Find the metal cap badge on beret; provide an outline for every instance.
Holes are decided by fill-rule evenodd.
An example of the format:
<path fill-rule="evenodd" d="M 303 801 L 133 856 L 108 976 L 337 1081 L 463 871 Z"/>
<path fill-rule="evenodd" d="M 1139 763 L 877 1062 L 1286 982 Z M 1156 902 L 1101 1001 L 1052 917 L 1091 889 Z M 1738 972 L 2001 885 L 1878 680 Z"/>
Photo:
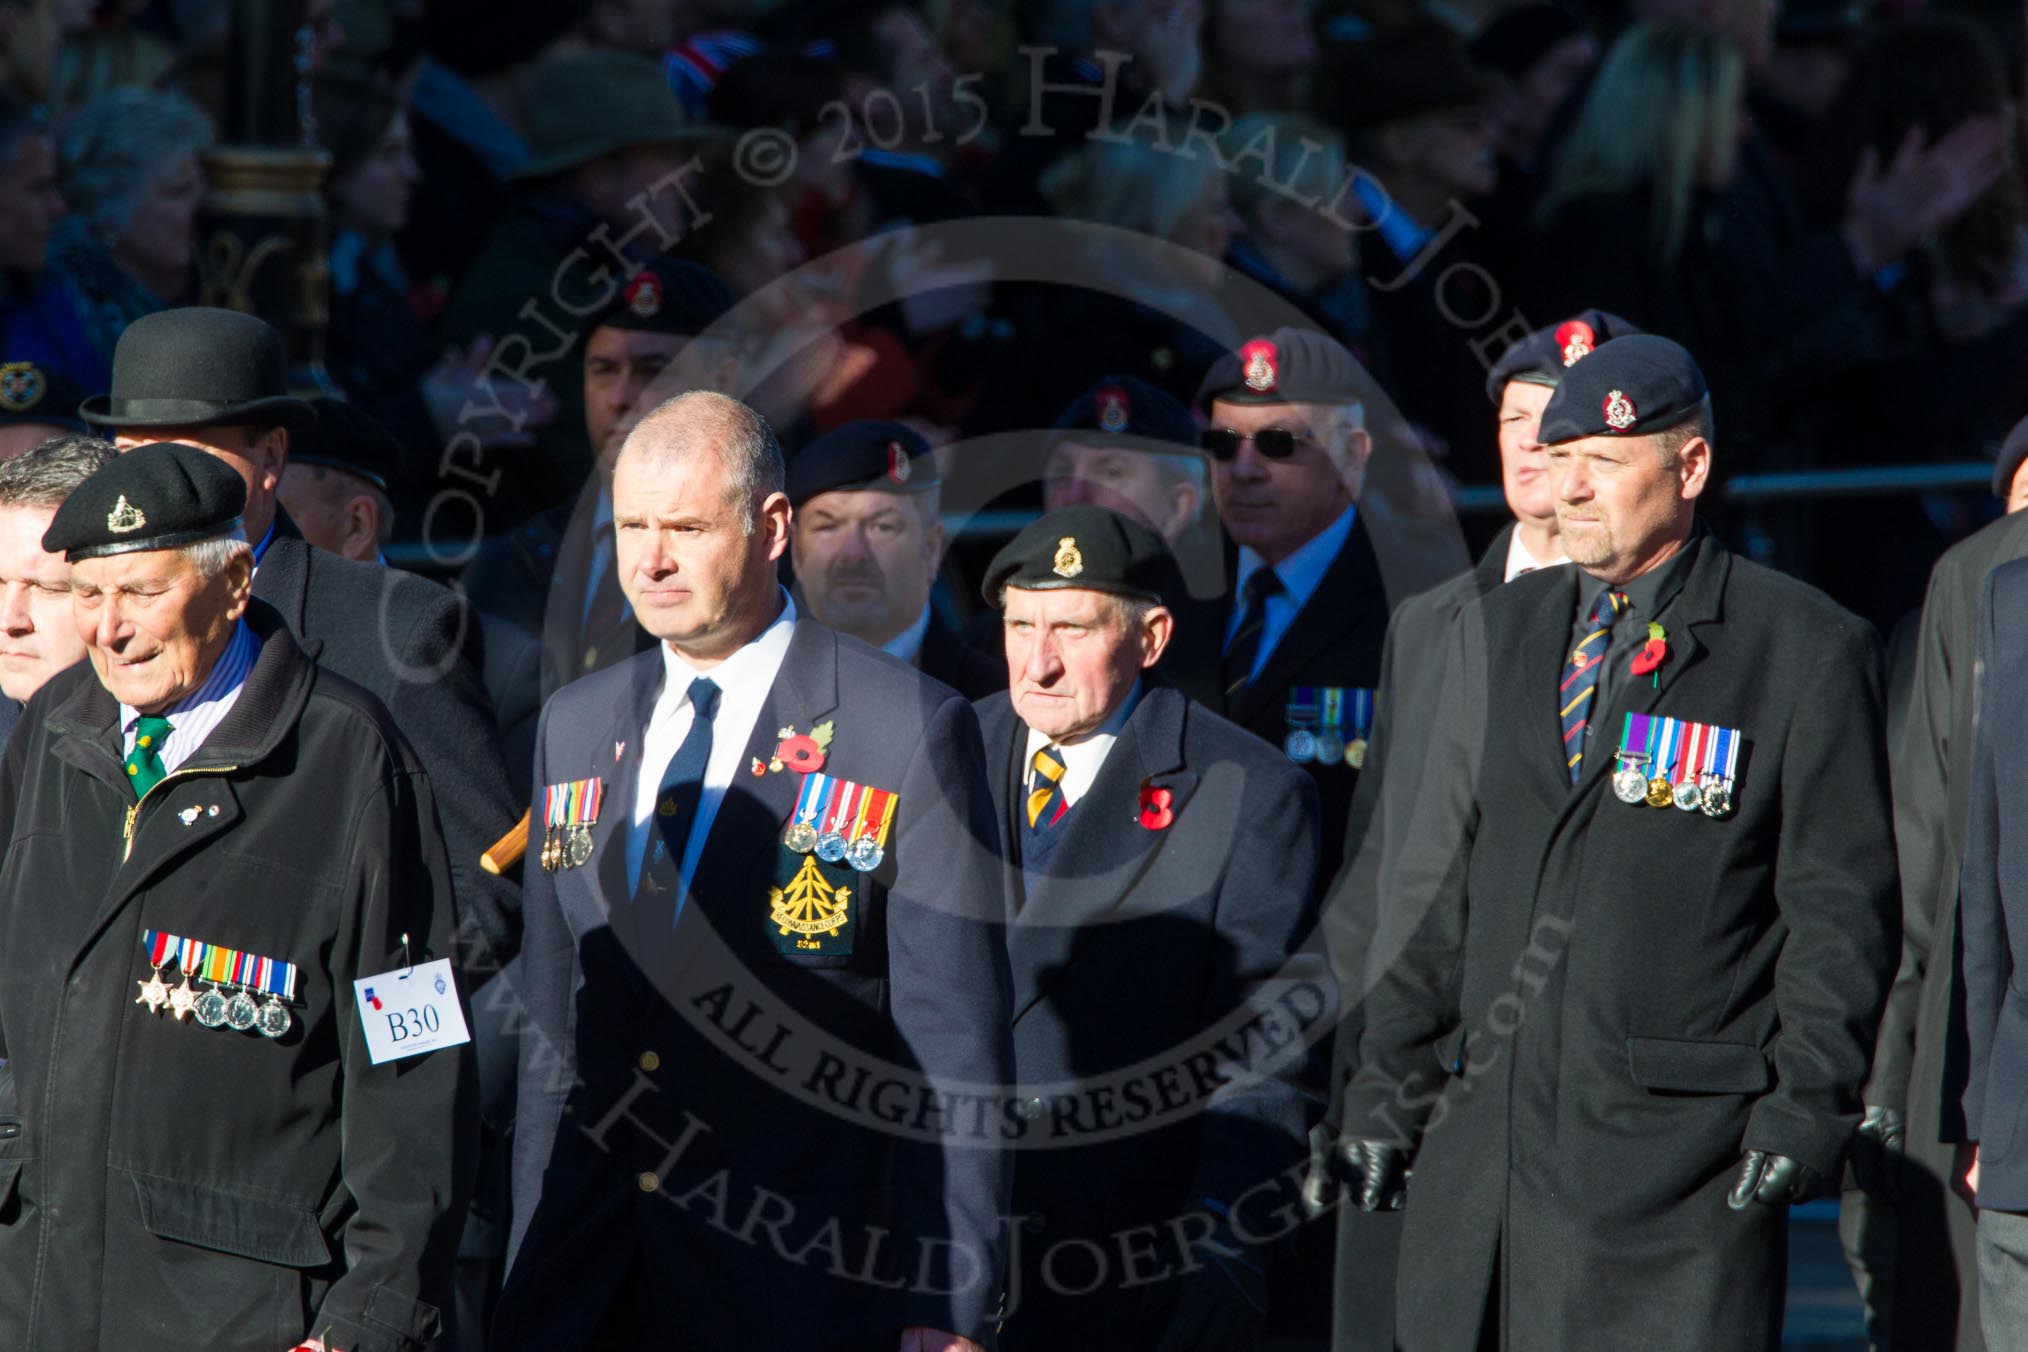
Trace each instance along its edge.
<path fill-rule="evenodd" d="M 1696 412 L 1708 394 L 1704 378 L 1692 355 L 1678 343 L 1653 334 L 1636 334 L 1606 342 L 1567 371 L 1544 410 L 1540 440 L 1547 445 L 1596 436 L 1637 436 L 1659 432 L 1682 422 Z"/>
<path fill-rule="evenodd" d="M 113 429 L 229 424 L 301 426 L 315 419 L 309 403 L 288 393 L 288 360 L 280 331 L 254 316 L 212 307 L 181 307 L 141 316 L 123 329 L 115 348 L 110 393 L 86 399 L 78 411 L 87 422 Z"/>
<path fill-rule="evenodd" d="M 1053 426 L 1056 431 L 1094 431 L 1104 434 L 1105 443 L 1163 452 L 1170 447 L 1135 444 L 1149 442 L 1170 443 L 1176 454 L 1197 455 L 1197 425 L 1184 405 L 1169 393 L 1142 379 L 1125 375 L 1106 376 L 1072 400 L 1059 415 Z M 1052 442 L 1082 438 L 1056 436 Z"/>
<path fill-rule="evenodd" d="M 28 361 L 0 362 L 0 426 L 28 424 L 56 426 L 78 431 L 88 430 L 88 425 L 78 416 L 77 409 L 90 393 L 88 389 L 63 371 Z"/>
<path fill-rule="evenodd" d="M 396 474 L 400 455 L 398 443 L 386 428 L 347 401 L 320 395 L 310 401 L 318 416 L 315 425 L 300 432 L 292 440 L 288 457 L 291 464 L 308 464 L 341 471 L 358 477 L 385 493 Z"/>
<path fill-rule="evenodd" d="M 620 284 L 609 304 L 595 314 L 586 331 L 602 327 L 692 337 L 706 330 L 734 306 L 736 299 L 729 285 L 711 270 L 690 261 L 658 258 L 644 263 Z"/>
<path fill-rule="evenodd" d="M 1361 402 L 1358 364 L 1346 347 L 1319 331 L 1286 327 L 1245 343 L 1213 364 L 1199 388 L 1198 404 L 1207 410 L 1214 399 L 1240 404 L 1273 405 L 1292 403 L 1340 404 Z"/>
<path fill-rule="evenodd" d="M 1005 588 L 1040 590 L 1077 588 L 1160 602 L 1177 594 L 1177 565 L 1162 537 L 1149 528 L 1102 507 L 1082 503 L 1050 512 L 1021 530 L 991 561 L 981 588 L 989 605 L 1000 606 Z"/>
<path fill-rule="evenodd" d="M 41 542 L 45 552 L 65 554 L 69 561 L 140 551 L 171 549 L 226 536 L 239 529 L 246 498 L 245 484 L 236 472 L 206 451 L 180 443 L 151 443 L 123 453 L 85 479 L 58 508 Z"/>
<path fill-rule="evenodd" d="M 1489 373 L 1486 388 L 1489 400 L 1498 406 L 1509 381 L 1516 380 L 1552 387 L 1559 385 L 1567 369 L 1613 339 L 1645 332 L 1630 322 L 1609 312 L 1589 310 L 1553 326 L 1538 330 L 1506 348 Z"/>
<path fill-rule="evenodd" d="M 939 485 L 940 480 L 933 450 L 923 437 L 903 423 L 881 420 L 863 420 L 848 423 L 807 443 L 786 465 L 786 490 L 794 508 L 821 494 L 834 491 L 924 492 Z"/>

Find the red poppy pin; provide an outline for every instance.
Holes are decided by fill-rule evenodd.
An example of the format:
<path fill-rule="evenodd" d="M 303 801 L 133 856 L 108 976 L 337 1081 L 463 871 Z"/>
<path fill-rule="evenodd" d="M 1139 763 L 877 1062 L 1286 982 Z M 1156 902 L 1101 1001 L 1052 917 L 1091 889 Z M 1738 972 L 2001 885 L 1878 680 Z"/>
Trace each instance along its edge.
<path fill-rule="evenodd" d="M 1648 626 L 1648 639 L 1629 665 L 1631 674 L 1636 676 L 1654 673 L 1668 657 L 1667 637 L 1664 627 L 1658 623 L 1650 622 Z"/>
<path fill-rule="evenodd" d="M 808 735 L 799 735 L 792 725 L 779 730 L 780 741 L 769 769 L 786 769 L 806 774 L 820 772 L 826 761 L 826 753 L 834 735 L 834 724 L 827 721 L 816 725 Z"/>
<path fill-rule="evenodd" d="M 1143 828 L 1153 831 L 1163 830 L 1172 824 L 1174 817 L 1172 808 L 1173 798 L 1171 790 L 1144 782 L 1139 795 L 1139 823 Z"/>

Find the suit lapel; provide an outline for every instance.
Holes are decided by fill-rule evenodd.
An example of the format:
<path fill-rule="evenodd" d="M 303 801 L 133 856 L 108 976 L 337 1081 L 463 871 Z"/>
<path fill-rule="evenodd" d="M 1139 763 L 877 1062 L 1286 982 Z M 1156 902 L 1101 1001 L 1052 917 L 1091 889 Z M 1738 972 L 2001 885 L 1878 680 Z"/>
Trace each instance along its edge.
<path fill-rule="evenodd" d="M 1022 756 L 1025 749 L 1026 727 L 1013 712 L 1010 696 L 996 695 L 980 707 L 988 780 L 1000 809 L 998 824 L 1004 846 L 1001 852 L 1006 894 L 1011 911 L 1023 903 L 1023 882 L 1016 856 L 1019 837 L 1015 833 L 1022 828 Z"/>
<path fill-rule="evenodd" d="M 1506 643 L 1496 635 L 1488 646 L 1489 653 L 1520 652 L 1520 670 L 1515 675 L 1515 688 L 1525 707 L 1519 723 L 1528 730 L 1523 736 L 1530 777 L 1545 786 L 1554 802 L 1570 794 L 1570 784 L 1557 693 L 1570 654 L 1574 609 L 1577 602 L 1576 570 L 1563 569 L 1559 578 L 1543 585 L 1538 604 L 1524 613 L 1525 629 Z"/>
<path fill-rule="evenodd" d="M 1145 691 L 1084 798 L 1074 805 L 1065 823 L 1066 838 L 1058 842 L 1043 873 L 1025 875 L 1031 889 L 1008 936 L 1016 983 L 1016 1019 L 1042 997 L 1109 918 L 1127 902 L 1167 838 L 1167 831 L 1143 828 L 1137 819 L 1143 785 L 1169 789 L 1172 813 L 1180 819 L 1198 778 L 1185 764 L 1183 745 L 1187 702 L 1180 693 L 1159 685 Z M 1017 774 L 1009 801 L 1018 799 L 1021 785 Z"/>
<path fill-rule="evenodd" d="M 593 528 L 602 482 L 595 474 L 588 482 L 563 526 L 556 548 L 555 568 L 543 614 L 544 695 L 583 674 L 578 646 L 593 551 Z"/>
<path fill-rule="evenodd" d="M 1265 705 L 1280 698 L 1310 661 L 1377 609 L 1384 617 L 1386 606 L 1385 588 L 1362 515 L 1355 516 L 1353 528 L 1316 589 L 1297 614 L 1256 677 L 1235 698 L 1226 716 L 1243 725 L 1249 724 Z"/>
<path fill-rule="evenodd" d="M 313 565 L 312 550 L 302 539 L 291 521 L 278 510 L 274 536 L 255 574 L 253 594 L 277 610 L 308 656 L 315 662 L 321 650 L 321 642 L 304 638 L 310 569 Z"/>

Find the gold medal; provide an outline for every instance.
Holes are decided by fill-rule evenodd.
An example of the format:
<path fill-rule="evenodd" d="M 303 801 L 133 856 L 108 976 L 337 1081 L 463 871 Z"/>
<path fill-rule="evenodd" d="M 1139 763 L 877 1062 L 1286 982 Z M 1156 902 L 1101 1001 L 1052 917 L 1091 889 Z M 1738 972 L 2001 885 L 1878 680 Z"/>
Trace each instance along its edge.
<path fill-rule="evenodd" d="M 1368 750 L 1368 741 L 1364 738 L 1355 738 L 1347 744 L 1344 754 L 1344 761 L 1351 768 L 1362 770 Z"/>
<path fill-rule="evenodd" d="M 1665 777 L 1657 776 L 1649 781 L 1645 800 L 1648 805 L 1655 808 L 1668 808 L 1674 800 L 1673 787 Z"/>

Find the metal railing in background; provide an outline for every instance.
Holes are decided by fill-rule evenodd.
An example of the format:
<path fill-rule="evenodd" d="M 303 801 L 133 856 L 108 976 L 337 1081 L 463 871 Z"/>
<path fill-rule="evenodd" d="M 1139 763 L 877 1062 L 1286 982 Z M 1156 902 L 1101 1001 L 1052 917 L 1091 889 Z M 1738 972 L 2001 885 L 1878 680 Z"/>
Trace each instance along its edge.
<path fill-rule="evenodd" d="M 1935 492 L 1984 491 L 1990 486 L 1992 463 L 1976 461 L 1925 465 L 1903 465 L 1743 474 L 1724 481 L 1718 489 L 1721 500 L 1729 506 L 1752 507 L 1805 502 L 1824 502 L 1847 498 L 1912 495 Z M 1038 515 L 1033 510 L 995 510 L 948 518 L 947 524 L 955 537 L 969 539 L 1001 539 L 1011 537 Z M 392 565 L 431 576 L 442 577 L 461 570 L 461 560 L 440 558 L 421 541 L 391 541 L 385 550 Z M 1503 491 L 1499 485 L 1460 486 L 1452 496 L 1460 516 L 1493 516 L 1507 511 Z"/>

